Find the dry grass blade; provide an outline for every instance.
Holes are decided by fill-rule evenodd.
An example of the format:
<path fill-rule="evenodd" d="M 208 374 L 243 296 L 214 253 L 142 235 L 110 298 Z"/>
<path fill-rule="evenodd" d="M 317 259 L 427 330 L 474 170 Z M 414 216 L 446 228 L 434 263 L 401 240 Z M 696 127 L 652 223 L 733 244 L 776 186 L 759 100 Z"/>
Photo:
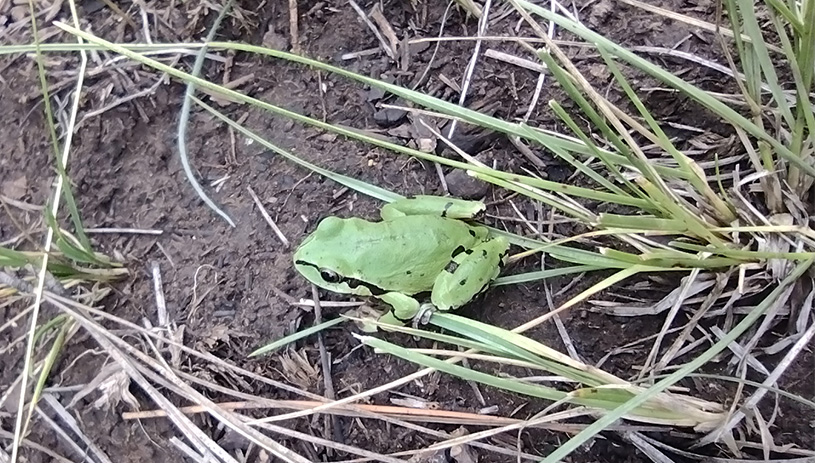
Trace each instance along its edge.
<path fill-rule="evenodd" d="M 697 268 L 692 270 L 690 275 L 684 279 L 683 283 L 680 287 L 680 292 L 664 321 L 661 329 L 652 346 L 652 348 L 646 360 L 643 368 L 640 372 L 639 379 L 643 378 L 646 373 L 650 372 L 652 377 L 659 372 L 651 368 L 656 359 L 661 347 L 662 340 L 674 321 L 680 308 L 687 298 L 689 290 L 700 274 L 700 269 Z"/>
<path fill-rule="evenodd" d="M 88 449 L 99 463 L 112 463 L 109 457 L 90 439 L 82 432 L 77 422 L 52 394 L 44 394 L 42 398 L 55 412 L 60 418 L 83 443 L 84 448 Z M 47 415 L 38 410 L 43 417 L 47 417 Z"/>
<path fill-rule="evenodd" d="M 165 378 L 177 375 L 188 381 L 198 382 L 203 385 L 219 392 L 250 400 L 260 401 L 273 406 L 277 405 L 277 401 L 267 401 L 258 397 L 240 393 L 211 383 L 205 383 L 194 376 L 179 372 L 162 370 L 162 375 L 157 374 L 137 364 L 133 365 L 148 379 L 161 385 L 165 388 L 184 396 L 189 396 L 186 390 L 175 382 L 170 382 Z M 314 437 L 264 422 L 261 426 L 276 433 L 297 439 L 302 439 L 355 454 L 364 455 L 382 461 L 388 461 L 387 457 L 361 449 Z M 112 319 L 151 337 L 164 338 L 151 331 L 112 316 L 102 311 L 84 306 L 80 306 L 72 301 L 48 293 L 49 300 L 61 304 L 75 305 L 83 310 Z M 377 414 L 373 414 L 352 406 L 349 410 L 354 410 L 366 417 L 380 419 L 402 426 L 442 438 L 446 438 L 447 434 L 410 424 L 405 421 Z M 142 353 L 134 349 L 119 339 L 102 330 L 101 335 L 105 336 L 127 350 L 132 355 L 149 364 L 154 368 L 165 369 L 167 364 L 152 361 Z M 486 444 L 476 444 L 494 452 L 503 453 L 504 449 Z M 237 415 L 232 415 L 237 419 L 251 424 L 256 421 Z M 220 364 L 231 366 L 216 358 L 209 358 Z M 232 367 L 235 371 L 240 371 L 251 376 L 251 373 Z M 255 375 L 256 379 L 264 380 L 270 383 L 268 379 Z M 187 397 L 190 401 L 197 402 L 196 397 Z M 176 341 L 164 339 L 166 343 L 172 344 Z M 184 346 L 180 346 L 190 352 L 196 352 Z M 173 417 L 167 409 L 163 407 L 168 416 Z M 315 395 L 302 392 L 299 392 L 304 395 Z M 202 358 L 208 357 L 199 353 Z M 277 421 L 273 419 L 267 421 Z"/>

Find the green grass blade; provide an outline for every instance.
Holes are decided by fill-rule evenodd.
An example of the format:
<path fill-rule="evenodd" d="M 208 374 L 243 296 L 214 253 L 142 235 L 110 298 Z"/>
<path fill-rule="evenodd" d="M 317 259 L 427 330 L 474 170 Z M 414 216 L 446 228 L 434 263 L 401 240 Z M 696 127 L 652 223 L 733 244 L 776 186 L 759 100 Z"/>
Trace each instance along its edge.
<path fill-rule="evenodd" d="M 792 129 L 791 151 L 802 154 L 808 137 L 810 146 L 815 145 L 815 111 L 812 111 L 809 96 L 812 86 L 813 69 L 815 64 L 815 28 L 810 27 L 803 31 L 796 37 L 797 47 L 792 44 L 783 25 L 776 17 L 771 16 L 792 72 L 796 90 L 796 125 Z M 807 24 L 815 24 L 815 6 L 809 4 L 807 9 L 804 13 L 807 18 Z M 792 178 L 791 182 L 795 185 L 796 179 Z"/>
<path fill-rule="evenodd" d="M 31 18 L 32 32 L 34 39 L 35 54 L 44 106 L 45 118 L 55 162 L 62 187 L 62 195 L 69 212 L 70 217 L 83 248 L 88 252 L 92 252 L 92 248 L 81 221 L 75 199 L 72 192 L 71 183 L 66 171 L 66 167 L 63 163 L 62 155 L 51 105 L 51 100 L 41 48 L 39 41 L 37 20 L 33 7 L 33 3 L 30 3 L 32 13 Z"/>
<path fill-rule="evenodd" d="M 693 255 L 687 254 L 674 250 L 666 250 L 652 251 L 638 255 L 607 248 L 604 248 L 602 254 L 617 260 L 627 262 L 631 265 L 641 265 L 651 269 L 647 271 L 683 271 L 695 268 L 711 269 L 724 268 L 745 263 L 743 259 L 711 257 L 703 259 Z M 699 252 L 706 252 L 711 253 L 713 248 L 702 247 Z"/>
<path fill-rule="evenodd" d="M 34 411 L 41 396 L 54 365 L 61 352 L 65 342 L 67 335 L 72 328 L 74 324 L 73 322 L 65 323 L 63 319 L 56 337 L 53 342 L 49 351 L 43 361 L 42 367 L 33 390 L 29 405 L 26 422 L 30 422 Z"/>
<path fill-rule="evenodd" d="M 550 101 L 550 107 L 570 129 L 574 133 L 591 149 L 595 157 L 597 157 L 616 179 L 625 185 L 633 192 L 643 200 L 650 202 L 650 199 L 633 183 L 620 171 L 618 166 L 612 163 L 608 156 L 594 144 L 587 134 L 583 131 L 561 105 L 555 101 Z M 591 169 L 590 177 L 613 192 L 622 195 L 630 195 L 598 174 Z M 651 203 L 650 209 L 656 209 L 658 205 Z M 566 153 L 557 153 L 561 158 Z M 583 164 L 579 163 L 583 167 L 587 169 L 589 168 Z"/>
<path fill-rule="evenodd" d="M 685 234 L 688 230 L 687 225 L 682 221 L 678 219 L 669 219 L 650 216 L 639 216 L 604 213 L 599 215 L 599 219 L 597 225 L 606 229 L 614 229 L 618 228 L 622 230 L 628 229 L 641 230 L 650 230 L 654 232 L 663 232 L 675 234 Z"/>
<path fill-rule="evenodd" d="M 751 0 L 736 0 L 739 9 L 738 12 L 741 18 L 745 34 L 750 38 L 753 51 L 756 59 L 772 95 L 779 110 L 788 127 L 795 127 L 795 122 L 791 110 L 787 102 L 782 86 L 780 85 L 773 61 L 769 54 L 765 40 L 756 16 L 755 3 Z M 732 10 L 730 14 L 736 14 Z"/>
<path fill-rule="evenodd" d="M 607 123 L 606 119 L 599 114 L 592 104 L 588 101 L 580 90 L 576 87 L 571 78 L 550 53 L 545 50 L 538 50 L 538 56 L 568 95 L 570 100 L 576 103 L 581 110 L 590 120 L 593 126 L 600 130 L 606 140 L 607 140 L 626 158 L 630 160 L 631 156 L 629 148 L 619 136 Z M 609 157 L 599 158 L 605 162 L 607 167 L 615 173 L 615 176 L 620 176 L 620 172 L 614 172 L 619 164 L 618 162 L 609 162 L 605 161 Z M 557 102 L 550 101 L 550 105 Z"/>
<path fill-rule="evenodd" d="M 182 80 L 194 82 L 197 86 L 221 93 L 230 98 L 246 102 L 288 118 L 403 154 L 461 169 L 469 170 L 507 180 L 520 182 L 541 189 L 553 191 L 566 191 L 573 195 L 639 207 L 648 205 L 643 201 L 635 198 L 628 198 L 608 193 L 599 192 L 586 188 L 576 187 L 460 162 L 427 153 L 365 135 L 359 132 L 319 121 L 242 94 L 184 72 L 138 54 L 122 47 L 61 23 L 55 22 L 60 27 L 91 42 L 100 44 L 109 49 L 167 73 Z M 414 96 L 423 94 L 362 76 L 312 60 L 295 55 L 243 44 L 216 44 L 220 46 L 230 45 L 233 49 L 264 54 L 310 65 L 362 81 L 371 85 L 382 87 L 387 90 L 402 93 L 399 89 Z M 506 132 L 521 136 L 528 131 L 518 129 L 519 125 L 510 123 L 469 110 L 438 99 L 432 99 L 438 104 L 430 108 L 439 110 L 454 106 L 480 120 L 487 116 L 495 121 L 484 126 L 493 128 L 497 123 Z M 578 143 L 566 141 L 562 144 L 570 149 L 588 152 L 587 148 Z M 537 133 L 537 140 L 552 140 L 557 137 Z M 556 147 L 561 144 L 552 142 Z"/>
<path fill-rule="evenodd" d="M 0 267 L 22 268 L 27 263 L 36 264 L 40 262 L 40 257 L 35 257 L 22 252 L 0 246 Z"/>
<path fill-rule="evenodd" d="M 444 329 L 452 331 L 466 337 L 491 346 L 495 346 L 503 354 L 537 365 L 550 372 L 565 377 L 582 384 L 593 386 L 608 384 L 604 379 L 574 366 L 575 362 L 567 356 L 551 348 L 516 333 L 470 319 L 453 314 L 445 313 L 438 313 L 431 316 L 430 323 Z"/>
<path fill-rule="evenodd" d="M 629 264 L 606 257 L 599 253 L 592 251 L 549 243 L 534 239 L 529 237 L 525 237 L 492 227 L 487 227 L 492 235 L 505 237 L 512 244 L 519 246 L 526 249 L 534 249 L 543 250 L 552 257 L 560 261 L 604 269 L 613 269 L 626 268 Z"/>
<path fill-rule="evenodd" d="M 432 368 L 468 380 L 534 397 L 555 401 L 563 400 L 567 397 L 567 393 L 554 389 L 499 377 L 476 371 L 422 354 L 411 351 L 407 349 L 373 337 L 356 335 L 363 343 L 378 350 L 422 366 Z"/>
<path fill-rule="evenodd" d="M 35 332 L 34 337 L 35 343 L 39 343 L 40 339 L 46 334 L 50 331 L 57 328 L 62 326 L 68 318 L 68 315 L 62 314 L 54 317 L 44 324 L 40 325 Z"/>
<path fill-rule="evenodd" d="M 392 325 L 374 321 L 372 324 L 381 328 L 385 331 L 400 333 L 414 337 L 419 337 L 459 347 L 490 354 L 496 356 L 504 354 L 492 346 L 474 340 L 413 327 Z M 364 320 L 352 317 L 347 317 L 354 320 L 362 321 Z M 363 321 L 368 322 L 368 320 Z"/>
<path fill-rule="evenodd" d="M 634 105 L 651 130 L 652 134 L 656 136 L 661 148 L 669 154 L 677 162 L 680 170 L 687 173 L 687 179 L 697 192 L 705 197 L 716 212 L 723 223 L 729 223 L 736 219 L 735 215 L 728 205 L 712 190 L 704 173 L 693 160 L 678 150 L 670 140 L 632 87 L 606 49 L 602 46 L 598 46 L 598 50 L 616 81 L 623 89 L 629 99 Z"/>
<path fill-rule="evenodd" d="M 769 5 L 787 21 L 797 35 L 806 35 L 805 24 L 814 24 L 812 23 L 803 22 L 796 16 L 797 15 L 788 8 L 781 0 L 765 0 L 768 5 Z"/>
<path fill-rule="evenodd" d="M 533 397 L 554 401 L 561 401 L 593 408 L 600 410 L 615 410 L 621 402 L 621 397 L 628 399 L 633 395 L 624 395 L 617 391 L 613 393 L 605 394 L 600 393 L 568 394 L 559 390 L 525 382 L 518 380 L 498 377 L 474 370 L 407 349 L 374 337 L 355 335 L 362 343 L 382 352 L 395 356 L 424 367 L 431 368 L 470 381 L 475 381 L 485 385 Z M 656 409 L 642 405 L 629 413 L 628 418 L 636 419 L 640 417 L 654 417 L 667 420 L 674 420 L 684 418 L 683 414 L 663 409 Z"/>
<path fill-rule="evenodd" d="M 734 249 L 727 247 L 719 247 L 701 246 L 690 243 L 676 241 L 669 244 L 677 248 L 701 252 L 706 252 L 727 257 L 732 261 L 736 263 L 730 265 L 737 265 L 737 263 L 742 263 L 758 262 L 763 260 L 772 259 L 778 259 L 796 261 L 803 261 L 815 257 L 815 252 L 783 252 L 755 251 L 738 249 Z"/>
<path fill-rule="evenodd" d="M 533 187 L 551 191 L 567 192 L 571 195 L 645 208 L 648 206 L 647 202 L 637 198 L 630 198 L 609 193 L 597 192 L 591 189 L 571 186 L 456 161 L 364 135 L 359 132 L 319 121 L 247 96 L 184 72 L 138 54 L 123 47 L 61 23 L 54 22 L 61 28 L 80 37 L 167 73 L 182 80 L 194 82 L 197 86 L 221 93 L 228 97 L 249 103 L 288 118 L 403 154 L 461 169 L 469 170 L 501 179 L 520 182 Z M 520 125 L 498 119 L 410 90 L 382 82 L 303 57 L 273 50 L 242 44 L 212 43 L 211 47 L 223 47 L 267 55 L 305 64 L 339 74 L 388 91 L 406 98 L 413 97 L 415 101 L 433 109 L 444 112 L 492 129 L 522 137 L 534 132 L 536 141 L 546 146 L 587 154 L 591 154 L 591 150 L 581 144 L 528 129 L 522 129 Z"/>
<path fill-rule="evenodd" d="M 348 321 L 348 319 L 341 317 L 339 317 L 310 327 L 292 334 L 263 346 L 257 349 L 248 355 L 248 357 L 254 357 L 270 353 L 284 346 L 336 325 Z"/>
<path fill-rule="evenodd" d="M 687 207 L 678 200 L 675 200 L 673 196 L 669 197 L 657 186 L 642 178 L 638 180 L 639 185 L 646 191 L 653 200 L 659 203 L 670 212 L 669 217 L 675 220 L 680 220 L 686 223 L 689 234 L 704 240 L 712 244 L 720 246 L 724 244 L 723 240 L 714 233 L 709 230 L 710 225 L 703 221 L 699 216 L 694 213 L 689 211 Z"/>
<path fill-rule="evenodd" d="M 568 267 L 549 269 L 499 277 L 492 282 L 492 287 L 533 282 L 561 276 L 587 272 L 604 269 L 602 267 L 587 265 L 578 265 Z"/>
<path fill-rule="evenodd" d="M 595 171 L 566 152 L 555 152 L 561 158 L 565 160 L 579 171 L 610 191 L 621 196 L 632 196 Z M 551 101 L 550 106 L 553 110 L 570 129 L 574 133 L 591 149 L 595 156 L 603 162 L 608 167 L 609 165 L 607 160 L 593 142 L 579 127 L 574 121 L 557 102 Z M 617 170 L 617 166 L 612 166 L 612 172 L 618 179 L 622 180 L 626 178 Z M 631 191 L 638 191 L 636 187 Z M 633 187 L 629 182 L 628 184 Z"/>

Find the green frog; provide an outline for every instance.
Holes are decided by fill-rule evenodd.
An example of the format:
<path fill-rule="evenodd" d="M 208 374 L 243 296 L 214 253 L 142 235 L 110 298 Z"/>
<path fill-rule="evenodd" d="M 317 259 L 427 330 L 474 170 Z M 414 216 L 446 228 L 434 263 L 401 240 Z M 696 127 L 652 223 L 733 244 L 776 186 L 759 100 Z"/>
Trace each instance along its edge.
<path fill-rule="evenodd" d="M 339 293 L 376 297 L 390 305 L 393 309 L 379 319 L 384 323 L 402 324 L 420 314 L 423 306 L 414 296 L 430 291 L 430 302 L 435 310 L 445 311 L 457 309 L 482 293 L 499 274 L 509 243 L 504 237 L 489 235 L 487 228 L 465 222 L 486 210 L 482 202 L 434 196 L 416 196 L 395 201 L 384 206 L 380 212 L 382 221 L 372 222 L 357 218 L 327 217 L 320 222 L 314 232 L 304 240 L 292 257 L 297 271 L 316 286 Z"/>

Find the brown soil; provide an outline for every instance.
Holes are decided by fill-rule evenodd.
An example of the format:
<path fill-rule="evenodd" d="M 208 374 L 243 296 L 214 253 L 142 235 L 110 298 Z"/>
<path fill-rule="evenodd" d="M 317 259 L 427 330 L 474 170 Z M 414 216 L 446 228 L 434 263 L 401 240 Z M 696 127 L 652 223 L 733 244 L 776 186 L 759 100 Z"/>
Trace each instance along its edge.
<path fill-rule="evenodd" d="M 105 310 L 131 321 L 156 320 L 150 264 L 160 264 L 170 318 L 187 329 L 184 342 L 254 371 L 283 380 L 278 356 L 248 361 L 246 355 L 261 344 L 313 323 L 313 314 L 290 305 L 284 296 L 311 298 L 310 288 L 291 266 L 291 250 L 284 248 L 262 217 L 247 190 L 251 186 L 284 234 L 296 244 L 324 217 L 332 214 L 374 217 L 378 203 L 324 179 L 232 134 L 208 114 L 194 110 L 188 130 L 188 150 L 200 181 L 237 224 L 232 229 L 200 201 L 183 174 L 176 147 L 176 131 L 184 86 L 174 81 L 149 96 L 120 105 L 84 122 L 75 135 L 68 170 L 86 227 L 128 227 L 164 230 L 160 237 L 133 235 L 93 235 L 97 251 L 122 258 L 131 273 L 104 302 Z M 229 71 L 231 80 L 252 75 L 238 90 L 297 112 L 347 126 L 380 131 L 370 90 L 335 76 L 274 60 L 237 52 L 231 65 L 209 61 L 203 76 L 219 83 Z M 442 192 L 434 166 L 329 135 L 247 107 L 225 103 L 218 108 L 279 145 L 318 165 L 405 194 Z M 21 199 L 33 204 L 45 204 L 51 194 L 53 167 L 34 61 L 17 55 L 0 59 L 0 181 L 26 183 Z M 360 73 L 409 85 L 423 72 L 434 49 L 418 47 L 405 71 L 380 54 L 342 61 L 341 54 L 377 46 L 377 41 L 346 2 L 300 2 L 300 42 L 304 55 L 331 62 Z M 123 404 L 111 410 L 93 408 L 94 393 L 74 408 L 83 430 L 116 462 L 169 461 L 179 455 L 166 443 L 176 432 L 167 420 L 122 421 Z M 625 45 L 672 46 L 707 57 L 717 50 L 712 36 L 617 3 L 604 1 L 575 5 L 587 24 Z M 417 369 L 411 364 L 356 347 L 351 327 L 327 331 L 326 346 L 334 360 L 332 379 L 341 396 L 389 382 Z M 615 347 L 659 331 L 662 317 L 613 318 L 575 309 L 563 319 L 577 350 L 588 362 L 596 362 Z M 495 114 L 505 118 L 522 117 L 537 80 L 536 73 L 483 57 L 476 70 L 467 105 L 493 105 Z M 503 416 L 528 403 L 518 414 L 529 417 L 547 404 L 484 387 L 482 404 L 467 383 L 443 375 L 405 386 L 400 391 L 440 403 L 443 408 L 472 411 L 495 404 Z M 462 314 L 507 328 L 540 315 L 547 306 L 542 283 L 498 288 L 462 310 Z M 232 18 L 223 25 L 218 38 L 253 43 L 279 43 L 289 50 L 287 2 L 270 1 L 242 22 Z M 348 444 L 385 453 L 426 446 L 434 442 L 425 436 L 372 421 L 343 421 Z M 50 384 L 66 386 L 88 383 L 107 360 L 93 340 L 79 334 L 64 351 Z M 153 1 L 150 6 L 166 19 L 154 32 L 155 41 L 194 41 L 204 36 L 216 14 L 202 10 L 197 17 L 180 2 Z M 436 36 L 444 8 L 442 4 L 385 1 L 387 17 L 400 37 Z M 438 79 L 440 75 L 459 83 L 472 51 L 472 42 L 444 42 L 420 90 L 454 101 L 458 95 Z M 154 83 L 153 71 L 127 67 L 127 79 L 108 71 L 88 77 L 82 111 L 91 111 L 135 90 L 124 81 L 138 77 L 138 89 Z M 570 461 L 637 462 L 648 459 L 611 433 L 575 453 Z M 774 433 L 788 443 L 808 446 L 811 434 L 807 408 L 782 400 L 784 419 L 777 419 Z M 111 40 L 141 42 L 141 32 L 117 24 L 102 3 L 89 2 L 82 14 L 96 34 Z M 663 120 L 705 127 L 696 108 L 668 93 L 653 91 L 645 98 Z M 507 170 L 536 169 L 500 136 L 475 146 Z M 811 397 L 813 355 L 806 354 L 781 386 Z M 523 432 L 523 451 L 544 456 L 568 436 L 543 432 Z M 657 58 L 686 78 L 719 88 L 719 76 L 690 63 Z M 0 385 L 4 390 L 21 371 L 22 342 L 0 357 Z M 544 103 L 561 94 L 552 83 L 546 86 L 531 121 L 546 128 L 563 129 Z M 639 351 L 613 356 L 603 367 L 625 378 L 637 373 L 629 368 L 642 363 L 648 352 Z M 33 223 L 40 215 L 10 208 L 0 216 L 0 242 L 20 233 L 7 214 L 13 214 L 17 223 Z M 656 3 L 699 17 L 710 18 L 714 3 L 694 0 L 667 0 Z M 36 422 L 31 439 L 72 458 L 78 458 L 42 423 Z M 473 35 L 477 25 L 454 8 L 447 22 L 445 35 Z M 236 379 L 190 357 L 185 369 L 232 387 Z M 600 84 L 609 77 L 596 70 L 597 58 L 579 50 L 569 50 Z M 566 178 L 572 171 L 547 153 L 540 153 L 550 178 Z M 502 217 L 514 215 L 503 200 L 508 192 L 490 188 L 486 199 Z M 292 442 L 294 449 L 319 460 L 342 460 L 349 455 L 325 455 L 325 449 Z M 554 327 L 548 325 L 530 334 L 555 348 L 564 348 Z M 270 398 L 296 398 L 258 384 L 242 382 L 240 388 Z M 312 365 L 320 365 L 316 343 L 312 339 L 297 345 Z M 54 74 L 76 68 L 74 59 L 63 55 L 49 65 Z M 290 423 L 300 431 L 322 435 L 321 421 Z M 0 334 L 4 346 L 23 333 L 26 323 Z M 554 301 L 560 303 L 597 280 L 587 279 Z M 198 418 L 201 425 L 218 440 L 224 435 L 212 422 Z M 497 34 L 510 30 L 515 20 L 505 19 L 490 27 Z M 305 387 L 322 394 L 322 378 L 312 377 Z M 0 419 L 3 430 L 13 429 L 12 413 L 2 413 Z M 0 321 L 12 317 L 21 307 L 0 308 Z M 130 388 L 146 409 L 154 406 L 135 386 Z M 526 233 L 517 222 L 497 221 L 495 225 Z M 555 279 L 548 282 L 554 292 L 572 281 Z M 47 461 L 41 453 L 24 451 L 29 461 Z M 29 41 L 29 35 L 19 33 L 2 41 Z M 497 49 L 522 54 L 515 46 L 490 44 Z M 65 102 L 73 82 L 55 93 Z M 374 403 L 388 404 L 390 393 L 373 397 Z M 656 83 L 642 78 L 635 85 L 650 88 Z M 227 175 L 219 191 L 209 184 Z M 505 461 L 488 453 L 480 461 Z M 534 210 L 516 197 L 520 210 Z M 185 56 L 180 63 L 188 69 L 193 59 Z M 394 126 L 405 129 L 410 125 L 400 119 Z M 326 310 L 326 318 L 337 316 L 337 310 Z M 359 2 L 367 12 L 374 2 Z M 715 388 L 705 393 L 715 401 Z M 135 6 L 129 14 L 139 22 Z M 327 300 L 344 299 L 323 293 Z M 713 120 L 705 128 L 718 129 Z"/>

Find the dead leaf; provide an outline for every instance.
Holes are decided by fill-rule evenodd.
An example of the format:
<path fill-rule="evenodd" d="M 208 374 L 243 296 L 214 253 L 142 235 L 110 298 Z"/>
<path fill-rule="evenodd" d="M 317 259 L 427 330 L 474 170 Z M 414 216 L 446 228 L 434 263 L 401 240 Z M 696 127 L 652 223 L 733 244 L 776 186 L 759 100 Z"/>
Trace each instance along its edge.
<path fill-rule="evenodd" d="M 138 411 L 139 407 L 138 400 L 129 392 L 130 380 L 129 375 L 116 363 L 109 363 L 103 367 L 97 375 L 82 389 L 75 394 L 66 408 L 71 408 L 80 400 L 95 390 L 100 390 L 101 396 L 92 404 L 96 408 L 112 408 L 122 401 L 128 404 L 132 410 Z"/>
<path fill-rule="evenodd" d="M 318 367 L 310 364 L 302 348 L 300 351 L 289 351 L 285 352 L 280 355 L 280 361 L 284 376 L 291 382 L 303 389 L 310 389 L 316 382 L 320 375 Z"/>

